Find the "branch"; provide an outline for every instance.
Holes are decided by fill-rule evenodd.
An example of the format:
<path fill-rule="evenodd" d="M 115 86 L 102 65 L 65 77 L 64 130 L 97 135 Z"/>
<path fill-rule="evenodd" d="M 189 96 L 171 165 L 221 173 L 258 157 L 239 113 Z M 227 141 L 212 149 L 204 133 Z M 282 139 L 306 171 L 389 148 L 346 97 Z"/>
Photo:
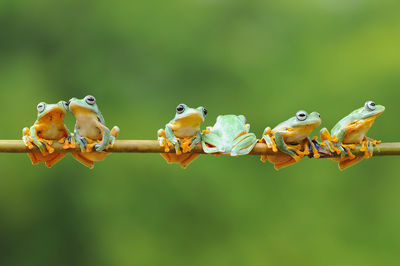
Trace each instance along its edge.
<path fill-rule="evenodd" d="M 120 153 L 165 153 L 163 148 L 161 148 L 157 140 L 117 140 L 112 148 L 108 148 L 107 152 Z M 0 153 L 37 153 L 41 151 L 36 147 L 31 150 L 27 148 L 22 140 L 0 140 Z M 382 143 L 375 146 L 374 149 L 373 156 L 379 156 L 400 155 L 400 143 Z M 257 143 L 254 148 L 248 155 L 285 155 L 281 152 L 275 153 L 263 143 Z M 60 153 L 69 152 L 80 152 L 79 148 L 64 150 L 61 145 L 56 140 L 53 145 L 54 151 Z M 318 149 L 322 158 L 327 158 L 336 157 L 337 155 L 331 153 L 326 147 L 322 146 Z M 201 144 L 199 144 L 190 152 L 204 154 Z M 357 145 L 355 149 L 352 151 L 356 156 L 360 156 L 364 153 L 360 152 L 360 145 Z M 174 153 L 173 149 L 169 152 Z"/>

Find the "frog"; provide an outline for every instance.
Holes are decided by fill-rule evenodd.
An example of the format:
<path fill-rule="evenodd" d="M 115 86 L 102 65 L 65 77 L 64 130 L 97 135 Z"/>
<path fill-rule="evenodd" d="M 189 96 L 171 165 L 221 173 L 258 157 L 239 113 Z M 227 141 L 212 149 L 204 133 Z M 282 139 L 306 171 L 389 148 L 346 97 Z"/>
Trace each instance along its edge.
<path fill-rule="evenodd" d="M 82 99 L 73 98 L 68 101 L 68 108 L 74 116 L 76 120 L 74 131 L 74 140 L 79 145 L 81 152 L 73 152 L 72 155 L 76 160 L 91 169 L 94 168 L 94 162 L 104 160 L 108 154 L 106 150 L 113 146 L 115 141 L 119 134 L 120 130 L 118 126 L 114 126 L 110 132 L 109 128 L 106 125 L 105 121 L 97 105 L 95 96 L 88 95 Z"/>
<path fill-rule="evenodd" d="M 63 145 L 63 149 L 75 148 L 69 131 L 64 123 L 64 119 L 67 113 L 68 107 L 66 101 L 60 101 L 55 104 L 49 104 L 42 102 L 37 105 L 37 119 L 32 127 L 25 127 L 23 130 L 23 140 L 26 146 L 31 150 L 36 146 L 40 149 L 40 153 L 28 153 L 33 165 L 36 165 L 40 162 L 44 162 L 47 167 L 50 168 L 66 156 L 67 152 L 56 152 L 52 145 L 56 141 Z"/>
<path fill-rule="evenodd" d="M 367 159 L 373 156 L 373 147 L 382 142 L 368 137 L 366 135 L 369 130 L 372 126 L 377 117 L 384 113 L 385 107 L 381 105 L 377 105 L 374 101 L 367 101 L 363 106 L 355 110 L 343 118 L 334 126 L 330 132 L 325 128 L 321 129 L 320 133 L 322 142 L 323 145 L 328 147 L 332 153 L 340 154 L 340 156 L 331 159 L 339 162 L 339 169 L 343 170 L 359 162 L 363 159 Z M 354 149 L 356 144 L 361 144 L 360 152 L 363 152 L 363 156 L 355 156 L 351 150 Z"/>
<path fill-rule="evenodd" d="M 257 142 L 257 138 L 255 134 L 250 132 L 250 124 L 246 124 L 246 117 L 243 115 L 237 115 L 230 114 L 226 115 L 219 115 L 216 120 L 216 123 L 212 126 L 207 127 L 203 132 L 202 141 L 202 147 L 205 153 L 212 153 L 218 155 L 224 154 L 236 157 L 243 155 L 249 154 L 256 144 Z"/>
<path fill-rule="evenodd" d="M 165 153 L 160 153 L 168 163 L 176 163 L 180 164 L 182 168 L 186 168 L 189 164 L 195 160 L 200 154 L 195 153 L 191 153 L 192 149 L 200 142 L 202 138 L 200 128 L 208 112 L 207 109 L 202 106 L 195 108 L 190 107 L 182 103 L 176 107 L 175 117 L 165 126 L 165 129 L 159 129 L 157 133 L 160 146 L 164 149 Z M 169 153 L 172 148 L 174 147 L 175 153 Z"/>
<path fill-rule="evenodd" d="M 286 154 L 286 156 L 278 155 L 262 155 L 260 160 L 264 162 L 267 160 L 274 164 L 274 168 L 278 170 L 293 164 L 297 162 L 306 155 L 316 158 L 320 157 L 318 150 L 318 143 L 313 137 L 313 141 L 309 136 L 313 130 L 321 124 L 321 115 L 317 112 L 313 112 L 309 114 L 305 110 L 300 110 L 294 116 L 283 122 L 282 122 L 272 129 L 268 127 L 264 130 L 262 138 L 259 142 L 268 144 L 266 146 L 274 151 L 272 152 L 282 152 Z"/>

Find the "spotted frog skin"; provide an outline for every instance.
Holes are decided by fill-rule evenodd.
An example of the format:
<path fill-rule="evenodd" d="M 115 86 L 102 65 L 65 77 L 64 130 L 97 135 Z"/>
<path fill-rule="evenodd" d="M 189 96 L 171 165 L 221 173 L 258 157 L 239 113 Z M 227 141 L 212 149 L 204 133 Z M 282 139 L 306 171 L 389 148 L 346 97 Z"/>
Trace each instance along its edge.
<path fill-rule="evenodd" d="M 246 155 L 252 150 L 257 142 L 257 138 L 254 133 L 249 133 L 250 125 L 246 123 L 246 118 L 242 115 L 221 115 L 217 117 L 215 125 L 211 127 L 207 127 L 207 129 L 203 131 L 202 142 L 203 150 L 207 153 L 225 154 L 233 156 Z"/>
<path fill-rule="evenodd" d="M 56 153 L 52 146 L 55 141 L 57 141 L 62 144 L 64 149 L 74 148 L 75 146 L 72 142 L 69 131 L 64 124 L 64 119 L 67 112 L 67 105 L 65 101 L 61 101 L 56 104 L 49 104 L 42 102 L 38 104 L 37 109 L 38 113 L 36 121 L 32 127 L 23 129 L 23 140 L 25 144 L 29 149 L 33 149 L 35 144 L 40 149 L 40 153 L 27 153 L 34 165 L 38 164 L 39 162 L 43 162 L 50 168 L 68 154 L 66 153 Z"/>
<path fill-rule="evenodd" d="M 201 137 L 200 126 L 204 121 L 207 111 L 204 107 L 191 108 L 184 104 L 179 104 L 176 109 L 175 117 L 165 126 L 165 129 L 160 129 L 158 132 L 158 139 L 161 147 L 163 147 L 166 153 L 161 154 L 166 160 L 169 163 L 179 163 L 184 169 L 194 160 L 199 156 L 199 154 L 189 153 L 193 148 L 197 144 L 201 141 Z M 174 148 L 175 154 L 169 152 L 171 148 Z"/>
<path fill-rule="evenodd" d="M 75 142 L 81 147 L 81 152 L 76 153 L 72 153 L 73 157 L 81 163 L 89 168 L 94 168 L 94 162 L 104 160 L 108 153 L 105 152 L 107 148 L 112 147 L 113 143 L 121 130 L 116 126 L 110 131 L 108 127 L 106 127 L 104 119 L 96 103 L 95 97 L 89 95 L 82 99 L 73 98 L 68 102 L 69 109 L 76 119 L 76 122 L 74 132 L 74 136 Z"/>
<path fill-rule="evenodd" d="M 370 158 L 373 154 L 373 147 L 380 142 L 376 140 L 366 137 L 367 133 L 372 126 L 376 118 L 384 112 L 385 107 L 381 105 L 377 105 L 372 101 L 367 101 L 363 107 L 355 110 L 341 120 L 334 126 L 330 133 L 325 127 L 321 131 L 321 136 L 322 144 L 328 147 L 330 151 L 342 155 L 338 158 L 331 158 L 334 160 L 339 162 L 339 169 L 343 170 L 359 162 L 364 158 Z M 355 144 L 361 144 L 360 151 L 364 152 L 364 157 L 357 157 L 350 151 L 355 148 Z"/>
<path fill-rule="evenodd" d="M 298 111 L 295 116 L 279 124 L 274 128 L 267 127 L 264 131 L 263 136 L 260 142 L 265 142 L 270 149 L 271 147 L 274 152 L 280 151 L 287 154 L 289 156 L 262 155 L 261 159 L 264 163 L 267 159 L 272 163 L 273 163 L 276 170 L 286 167 L 297 162 L 306 155 L 309 155 L 311 149 L 314 158 L 319 158 L 320 156 L 314 142 L 308 137 L 314 129 L 321 124 L 320 114 L 316 112 L 309 114 L 304 111 Z"/>

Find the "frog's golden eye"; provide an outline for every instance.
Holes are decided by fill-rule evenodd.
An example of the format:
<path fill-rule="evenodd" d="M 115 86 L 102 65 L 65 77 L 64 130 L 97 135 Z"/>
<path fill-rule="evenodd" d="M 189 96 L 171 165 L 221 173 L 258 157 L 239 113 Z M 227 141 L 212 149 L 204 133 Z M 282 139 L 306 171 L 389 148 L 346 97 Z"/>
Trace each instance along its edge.
<path fill-rule="evenodd" d="M 204 116 L 206 116 L 208 112 L 206 108 L 203 108 L 203 112 Z"/>
<path fill-rule="evenodd" d="M 42 102 L 37 105 L 37 109 L 39 113 L 43 112 L 45 108 L 45 104 L 46 103 Z"/>
<path fill-rule="evenodd" d="M 179 104 L 176 109 L 176 111 L 178 114 L 182 114 L 185 110 L 185 106 L 183 104 Z"/>
<path fill-rule="evenodd" d="M 306 112 L 301 110 L 302 111 L 298 111 L 296 114 L 296 118 L 300 121 L 303 121 L 307 119 L 308 115 Z"/>
<path fill-rule="evenodd" d="M 365 108 L 368 110 L 374 111 L 376 108 L 376 104 L 372 101 L 367 101 L 365 104 Z"/>
<path fill-rule="evenodd" d="M 96 102 L 96 101 L 95 97 L 94 97 L 90 95 L 86 96 L 85 99 L 86 103 L 90 105 L 94 105 Z"/>

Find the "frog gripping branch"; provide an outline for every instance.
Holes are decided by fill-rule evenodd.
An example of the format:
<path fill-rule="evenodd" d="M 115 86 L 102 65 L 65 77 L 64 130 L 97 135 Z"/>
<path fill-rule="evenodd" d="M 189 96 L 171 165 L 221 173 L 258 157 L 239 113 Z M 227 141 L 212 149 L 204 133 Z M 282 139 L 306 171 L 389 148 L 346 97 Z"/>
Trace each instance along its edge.
<path fill-rule="evenodd" d="M 111 131 L 106 127 L 104 119 L 96 103 L 95 97 L 89 95 L 82 99 L 72 98 L 68 103 L 69 110 L 70 110 L 76 119 L 76 122 L 74 132 L 74 136 L 75 142 L 79 144 L 82 152 L 73 152 L 72 156 L 78 161 L 89 168 L 94 168 L 94 162 L 104 160 L 108 153 L 105 151 L 112 146 L 120 131 L 119 127 L 115 126 Z"/>
<path fill-rule="evenodd" d="M 259 141 L 266 143 L 268 147 L 273 149 L 274 152 L 280 151 L 286 153 L 288 156 L 262 155 L 260 160 L 264 162 L 267 160 L 273 164 L 276 170 L 286 167 L 297 162 L 305 156 L 312 154 L 314 158 L 319 158 L 320 156 L 315 144 L 309 137 L 309 135 L 315 128 L 321 124 L 320 114 L 316 112 L 309 114 L 304 111 L 298 111 L 295 116 L 279 124 L 274 128 L 267 127 L 264 131 L 262 139 Z"/>
<path fill-rule="evenodd" d="M 40 153 L 27 153 L 34 165 L 38 164 L 40 162 L 44 162 L 49 169 L 56 163 L 65 157 L 68 153 L 55 153 L 52 145 L 55 140 L 62 144 L 64 149 L 74 148 L 75 146 L 72 142 L 70 133 L 64 124 L 64 119 L 68 108 L 66 102 L 61 101 L 56 104 L 47 104 L 43 102 L 39 103 L 37 107 L 38 115 L 37 120 L 31 128 L 23 128 L 23 140 L 25 144 L 29 149 L 33 149 L 35 144 L 40 149 Z"/>
<path fill-rule="evenodd" d="M 366 134 L 373 124 L 376 118 L 384 112 L 385 107 L 381 105 L 377 105 L 372 101 L 367 101 L 363 107 L 355 110 L 338 122 L 332 129 L 330 133 L 325 127 L 321 131 L 321 138 L 322 142 L 321 145 L 327 146 L 331 152 L 335 152 L 341 156 L 337 158 L 332 158 L 332 160 L 339 162 L 339 169 L 343 170 L 357 163 L 363 159 L 372 157 L 373 153 L 373 147 L 380 142 L 366 137 Z M 355 148 L 355 144 L 361 144 L 360 151 L 364 152 L 364 157 L 357 157 L 350 151 Z"/>
<path fill-rule="evenodd" d="M 184 169 L 194 160 L 199 156 L 199 154 L 189 153 L 193 148 L 197 144 L 201 141 L 200 126 L 204 121 L 207 111 L 204 107 L 190 108 L 184 104 L 179 104 L 176 109 L 176 115 L 165 127 L 165 129 L 160 129 L 158 132 L 158 140 L 161 147 L 167 152 L 161 154 L 166 160 L 169 163 L 179 163 Z M 175 154 L 169 152 L 174 147 Z"/>
<path fill-rule="evenodd" d="M 367 133 L 377 118 L 385 111 L 385 106 L 377 105 L 372 101 L 367 101 L 363 107 L 355 110 L 338 122 L 330 132 L 324 127 L 320 132 L 321 143 L 317 136 L 309 138 L 313 130 L 321 124 L 320 114 L 316 112 L 308 113 L 304 111 L 298 111 L 296 115 L 281 123 L 272 129 L 267 127 L 259 141 L 255 134 L 250 132 L 250 126 L 243 115 L 218 115 L 215 124 L 201 131 L 200 127 L 203 123 L 208 111 L 203 107 L 191 108 L 184 104 L 178 104 L 175 116 L 164 128 L 158 130 L 158 140 L 128 140 L 120 141 L 113 147 L 120 130 L 116 125 L 111 130 L 106 126 L 105 121 L 96 103 L 95 97 L 88 95 L 82 99 L 72 98 L 68 103 L 61 101 L 55 104 L 39 103 L 37 107 L 37 119 L 32 127 L 23 129 L 22 141 L 8 140 L 0 140 L 0 152 L 20 152 L 27 153 L 34 165 L 44 162 L 47 167 L 51 167 L 66 156 L 69 151 L 75 159 L 89 168 L 93 168 L 96 161 L 104 160 L 110 152 L 153 152 L 160 153 L 168 163 L 178 163 L 184 169 L 202 153 L 213 154 L 218 156 L 223 154 L 237 157 L 243 155 L 261 155 L 261 162 L 271 162 L 276 170 L 289 166 L 299 161 L 306 156 L 313 158 L 327 158 L 339 162 L 339 169 L 343 170 L 357 163 L 374 155 L 374 147 L 379 144 L 375 151 L 375 155 L 400 155 L 400 143 L 385 143 L 366 137 Z M 69 109 L 76 119 L 74 131 L 71 135 L 64 123 L 64 119 Z"/>

